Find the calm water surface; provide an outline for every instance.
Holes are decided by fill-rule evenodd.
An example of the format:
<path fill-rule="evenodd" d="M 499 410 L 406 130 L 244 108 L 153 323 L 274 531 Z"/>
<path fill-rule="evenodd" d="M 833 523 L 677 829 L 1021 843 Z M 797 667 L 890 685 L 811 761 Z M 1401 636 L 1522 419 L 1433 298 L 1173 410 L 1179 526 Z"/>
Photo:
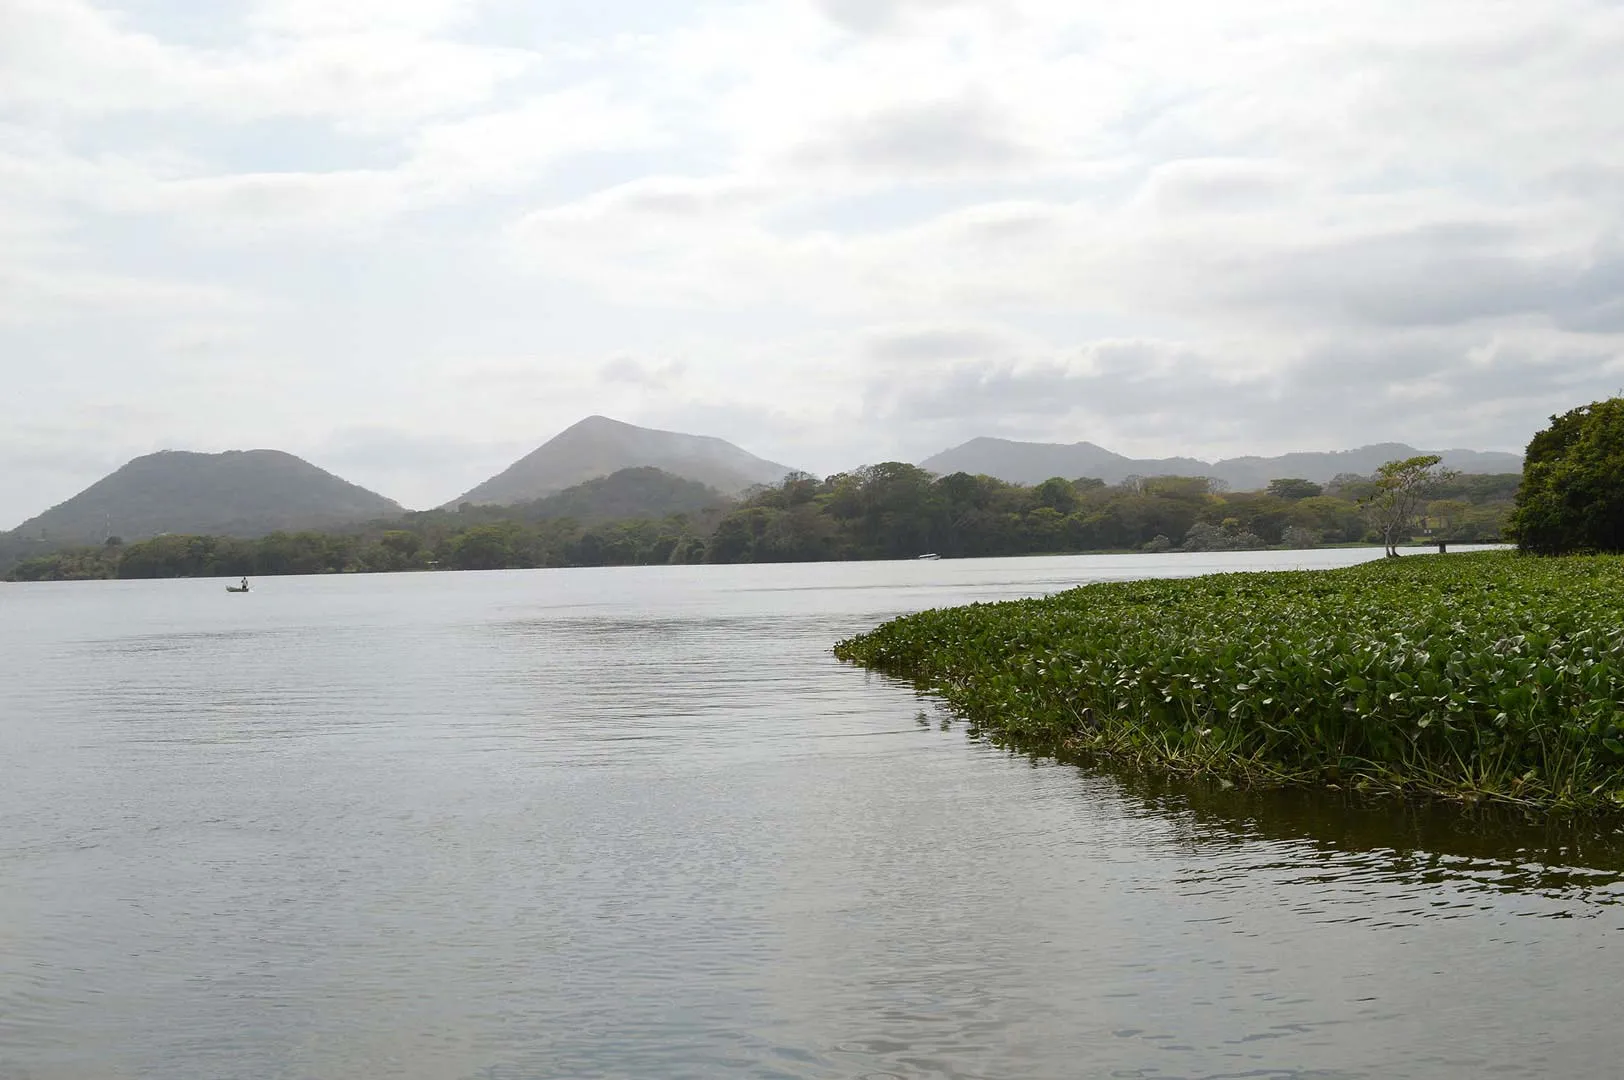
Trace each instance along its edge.
<path fill-rule="evenodd" d="M 628 1077 L 1408 1077 L 1616 1075 L 1624 1050 L 1618 989 L 1624 977 L 1624 858 L 1614 837 L 1414 810 L 1346 807 L 1325 796 L 1248 796 L 1113 777 L 1020 758 L 968 739 L 905 686 L 837 663 L 828 646 L 891 615 L 941 604 L 1042 594 L 1088 580 L 1353 561 L 1365 553 L 1312 553 L 596 570 L 261 580 L 250 596 L 227 596 L 217 580 L 0 586 L 0 1076 L 33 1080 Z"/>

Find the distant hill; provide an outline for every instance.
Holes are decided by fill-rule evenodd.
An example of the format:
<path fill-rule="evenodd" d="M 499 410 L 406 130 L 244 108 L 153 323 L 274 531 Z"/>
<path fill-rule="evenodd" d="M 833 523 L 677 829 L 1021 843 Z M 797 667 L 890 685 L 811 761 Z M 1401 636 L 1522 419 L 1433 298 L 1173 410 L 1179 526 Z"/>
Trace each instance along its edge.
<path fill-rule="evenodd" d="M 721 439 L 643 428 L 595 415 L 577 423 L 507 469 L 447 504 L 452 509 L 464 502 L 488 505 L 507 505 L 534 501 L 586 482 L 631 468 L 650 467 L 708 486 L 729 495 L 758 484 L 777 484 L 791 469 L 757 457 Z"/>
<path fill-rule="evenodd" d="M 111 534 L 132 541 L 166 533 L 214 534 L 253 537 L 281 529 L 322 528 L 403 514 L 402 508 L 392 500 L 345 481 L 293 455 L 273 450 L 250 450 L 213 454 L 167 451 L 137 458 L 73 497 L 16 527 L 8 539 L 31 543 L 100 543 Z"/>
<path fill-rule="evenodd" d="M 1035 484 L 1054 476 L 1067 478 L 1094 477 L 1114 484 L 1130 476 L 1180 475 L 1209 477 L 1223 481 L 1236 491 L 1263 489 L 1273 479 L 1291 477 L 1324 483 L 1341 473 L 1370 474 L 1383 463 L 1428 452 L 1441 453 L 1446 467 L 1473 474 L 1519 473 L 1523 462 L 1518 454 L 1464 450 L 1423 451 L 1398 443 L 1377 444 L 1347 451 L 1293 453 L 1276 457 L 1244 457 L 1208 462 L 1190 458 L 1135 459 L 1116 454 L 1091 443 L 1063 444 L 1030 443 L 991 438 L 978 438 L 920 462 L 922 468 L 944 475 L 959 471 L 989 475 L 1012 483 Z"/>
<path fill-rule="evenodd" d="M 1114 483 L 1132 475 L 1206 475 L 1211 466 L 1199 460 L 1187 458 L 1148 460 L 1131 459 L 1088 442 L 1069 444 L 1032 443 L 982 437 L 938 454 L 920 463 L 922 468 L 941 475 L 964 472 L 974 475 L 989 475 L 1006 481 L 1031 485 L 1056 476 L 1070 479 L 1093 477 Z"/>
<path fill-rule="evenodd" d="M 1467 474 L 1499 474 L 1522 473 L 1523 460 L 1520 454 L 1457 449 L 1428 451 L 1397 443 L 1383 443 L 1345 451 L 1292 453 L 1273 458 L 1245 457 L 1222 460 L 1213 464 L 1209 475 L 1225 481 L 1236 491 L 1263 489 L 1273 479 L 1293 477 L 1324 483 L 1341 473 L 1372 474 L 1384 463 L 1428 453 L 1440 453 L 1445 467 Z"/>
<path fill-rule="evenodd" d="M 584 525 L 631 519 L 661 519 L 677 514 L 697 514 L 727 505 L 728 499 L 715 489 L 699 482 L 685 479 L 652 467 L 635 467 L 591 480 L 542 499 L 505 507 L 483 507 L 482 511 L 496 517 L 524 521 L 570 518 Z"/>

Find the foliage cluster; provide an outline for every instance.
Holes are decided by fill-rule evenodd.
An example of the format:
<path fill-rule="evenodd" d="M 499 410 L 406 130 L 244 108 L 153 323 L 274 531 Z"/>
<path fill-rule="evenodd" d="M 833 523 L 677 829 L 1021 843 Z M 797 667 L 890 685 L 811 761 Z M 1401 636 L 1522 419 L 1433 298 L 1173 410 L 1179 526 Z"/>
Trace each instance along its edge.
<path fill-rule="evenodd" d="M 1020 744 L 1064 753 L 1100 755 L 1250 783 L 1316 782 L 1587 808 L 1624 805 L 1624 559 L 1609 557 L 1533 560 L 1505 553 L 1394 558 L 1336 571 L 1229 575 L 1087 586 L 1044 599 L 931 611 L 903 618 L 835 646 L 838 656 L 915 682 L 945 700 L 982 729 Z"/>
<path fill-rule="evenodd" d="M 818 480 L 804 475 L 789 477 L 781 487 L 756 492 L 721 522 L 710 548 L 711 562 L 905 558 L 927 552 L 956 557 L 1112 550 L 1222 550 L 1367 541 L 1376 537 L 1360 503 L 1376 489 L 1373 480 L 1345 476 L 1325 492 L 1301 480 L 1278 480 L 1266 492 L 1226 492 L 1204 477 L 1133 478 L 1111 487 L 1098 480 L 1053 478 L 1031 487 L 960 473 L 938 477 L 910 464 L 888 463 Z M 1432 502 L 1420 509 L 1433 538 L 1464 542 L 1498 540 L 1517 477 L 1449 477 L 1431 489 Z"/>
<path fill-rule="evenodd" d="M 1383 463 L 1372 480 L 1372 491 L 1362 504 L 1374 528 L 1381 536 L 1387 557 L 1398 557 L 1397 546 L 1413 523 L 1426 497 L 1455 473 L 1438 470 L 1442 455 L 1431 454 Z"/>
<path fill-rule="evenodd" d="M 1553 416 L 1551 426 L 1536 435 L 1527 448 L 1523 477 L 1510 525 L 1522 550 L 1547 556 L 1577 552 L 1624 552 L 1624 398 L 1613 398 Z"/>

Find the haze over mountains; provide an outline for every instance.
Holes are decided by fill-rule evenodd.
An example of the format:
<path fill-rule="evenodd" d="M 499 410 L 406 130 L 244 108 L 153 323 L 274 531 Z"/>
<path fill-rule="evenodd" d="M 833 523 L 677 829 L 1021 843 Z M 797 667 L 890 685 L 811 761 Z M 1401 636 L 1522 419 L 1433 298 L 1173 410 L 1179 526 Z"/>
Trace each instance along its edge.
<path fill-rule="evenodd" d="M 170 451 L 139 457 L 61 504 L 0 535 L 7 551 L 36 549 L 42 539 L 53 545 L 99 544 L 110 535 L 133 541 L 169 532 L 252 537 L 279 530 L 335 528 L 397 517 L 407 512 L 395 501 L 346 481 L 292 455 L 271 449 L 209 454 Z M 754 485 L 779 483 L 791 470 L 717 438 L 653 430 L 594 415 L 575 425 L 446 506 L 509 507 L 504 513 L 519 520 L 563 516 L 592 521 L 706 511 Z M 1211 463 L 1190 458 L 1132 459 L 1086 442 L 1064 445 L 979 438 L 924 460 L 920 466 L 941 475 L 962 471 L 1031 485 L 1052 477 L 1095 477 L 1114 484 L 1130 476 L 1185 475 L 1213 477 L 1237 491 L 1261 489 L 1275 478 L 1296 477 L 1322 483 L 1341 473 L 1369 474 L 1384 462 L 1420 452 L 1404 444 L 1380 444 L 1349 451 L 1234 458 Z M 1520 455 L 1452 450 L 1443 452 L 1446 465 L 1470 473 L 1520 472 Z"/>
<path fill-rule="evenodd" d="M 453 508 L 465 502 L 487 505 L 503 505 L 543 498 L 579 484 L 629 468 L 650 466 L 732 495 L 759 484 L 777 484 L 792 470 L 787 467 L 759 458 L 722 439 L 648 429 L 594 415 L 570 427 L 510 467 L 445 505 Z"/>
<path fill-rule="evenodd" d="M 1011 483 L 1036 484 L 1055 476 L 1071 479 L 1094 477 L 1115 484 L 1131 476 L 1203 476 L 1222 481 L 1235 491 L 1260 490 L 1275 478 L 1299 478 L 1323 484 L 1342 472 L 1369 475 L 1386 462 L 1427 453 L 1442 453 L 1444 466 L 1466 473 L 1520 473 L 1523 459 L 1517 454 L 1463 450 L 1423 451 L 1398 443 L 1375 444 L 1348 451 L 1292 453 L 1275 457 L 1247 456 L 1208 463 L 1194 458 L 1132 459 L 1087 442 L 1072 444 L 1029 443 L 993 438 L 978 438 L 924 460 L 920 467 L 942 475 L 960 472 L 989 475 Z"/>

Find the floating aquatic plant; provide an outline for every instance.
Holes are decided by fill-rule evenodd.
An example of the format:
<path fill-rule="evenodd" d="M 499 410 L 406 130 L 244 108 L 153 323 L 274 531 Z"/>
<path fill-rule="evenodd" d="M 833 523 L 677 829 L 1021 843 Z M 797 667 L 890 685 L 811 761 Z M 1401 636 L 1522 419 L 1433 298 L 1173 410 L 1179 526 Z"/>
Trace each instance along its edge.
<path fill-rule="evenodd" d="M 839 657 L 915 681 L 991 736 L 1065 755 L 1100 755 L 1248 784 L 1319 782 L 1338 786 L 1492 798 L 1550 807 L 1624 807 L 1624 558 L 1540 559 L 1485 553 L 1386 560 L 1333 571 L 1257 573 L 1091 585 L 1041 599 L 928 611 L 899 619 L 835 646 Z"/>

